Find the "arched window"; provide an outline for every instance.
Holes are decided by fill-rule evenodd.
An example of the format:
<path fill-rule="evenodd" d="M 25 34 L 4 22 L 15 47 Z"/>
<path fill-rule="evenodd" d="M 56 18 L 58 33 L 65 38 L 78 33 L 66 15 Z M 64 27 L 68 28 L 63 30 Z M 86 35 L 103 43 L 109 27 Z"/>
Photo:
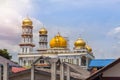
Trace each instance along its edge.
<path fill-rule="evenodd" d="M 86 58 L 87 57 L 83 56 L 81 58 L 81 66 L 86 66 Z"/>
<path fill-rule="evenodd" d="M 78 66 L 79 64 L 79 59 L 76 59 L 76 62 Z"/>
<path fill-rule="evenodd" d="M 44 60 L 42 59 L 40 59 L 40 63 L 44 63 Z"/>
<path fill-rule="evenodd" d="M 26 66 L 26 61 L 24 59 L 24 66 Z"/>
<path fill-rule="evenodd" d="M 24 46 L 22 49 L 23 54 L 25 51 L 24 50 Z"/>

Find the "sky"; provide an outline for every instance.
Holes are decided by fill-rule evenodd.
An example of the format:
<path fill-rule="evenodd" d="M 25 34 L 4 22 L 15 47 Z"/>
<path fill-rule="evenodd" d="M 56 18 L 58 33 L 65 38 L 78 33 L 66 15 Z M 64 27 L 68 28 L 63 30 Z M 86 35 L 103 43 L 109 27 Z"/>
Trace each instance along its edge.
<path fill-rule="evenodd" d="M 21 41 L 21 35 L 22 31 L 21 30 L 22 20 L 28 16 L 33 22 L 33 30 L 34 42 L 37 46 L 33 49 L 36 50 L 38 47 L 39 34 L 38 32 L 43 25 L 45 26 L 45 27 L 48 31 L 48 38 L 49 40 L 54 37 L 59 31 L 61 35 L 69 38 L 70 49 L 71 48 L 72 49 L 74 45 L 75 40 L 80 37 L 80 38 L 84 39 L 88 45 L 92 47 L 93 53 L 95 57 L 95 58 L 104 59 L 115 59 L 119 57 L 120 57 L 120 0 L 0 0 L 0 49 L 8 49 L 8 53 L 9 51 L 12 56 L 14 58 L 12 59 L 17 61 L 17 53 L 18 55 L 20 49 L 18 45 Z"/>

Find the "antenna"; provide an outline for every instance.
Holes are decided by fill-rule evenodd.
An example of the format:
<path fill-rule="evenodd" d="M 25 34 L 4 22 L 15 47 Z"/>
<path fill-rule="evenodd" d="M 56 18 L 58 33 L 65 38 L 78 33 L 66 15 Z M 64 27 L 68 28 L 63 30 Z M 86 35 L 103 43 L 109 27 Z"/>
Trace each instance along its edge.
<path fill-rule="evenodd" d="M 44 28 L 44 24 L 42 24 L 43 29 Z"/>
<path fill-rule="evenodd" d="M 82 34 L 80 34 L 79 33 L 78 38 L 81 38 L 82 36 Z"/>
<path fill-rule="evenodd" d="M 55 28 L 58 30 L 56 30 L 58 34 L 60 34 L 60 30 L 57 28 L 59 27 Z"/>
<path fill-rule="evenodd" d="M 42 28 L 46 28 L 43 26 L 45 26 L 42 22 L 41 27 Z"/>
<path fill-rule="evenodd" d="M 27 12 L 26 17 L 27 18 L 29 19 L 29 16 Z"/>

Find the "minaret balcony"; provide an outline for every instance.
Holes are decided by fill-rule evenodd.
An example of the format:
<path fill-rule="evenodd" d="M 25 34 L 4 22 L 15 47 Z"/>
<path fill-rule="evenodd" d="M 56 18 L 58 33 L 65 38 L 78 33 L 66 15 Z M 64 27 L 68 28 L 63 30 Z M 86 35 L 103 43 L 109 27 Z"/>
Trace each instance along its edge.
<path fill-rule="evenodd" d="M 20 36 L 33 36 L 33 34 L 29 33 L 25 33 Z"/>
<path fill-rule="evenodd" d="M 32 43 L 20 43 L 19 46 L 30 46 L 34 47 L 36 46 Z"/>

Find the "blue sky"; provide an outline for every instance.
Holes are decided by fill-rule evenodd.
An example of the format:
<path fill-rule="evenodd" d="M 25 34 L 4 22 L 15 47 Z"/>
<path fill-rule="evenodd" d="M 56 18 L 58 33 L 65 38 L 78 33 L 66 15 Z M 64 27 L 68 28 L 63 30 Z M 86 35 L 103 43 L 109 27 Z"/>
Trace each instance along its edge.
<path fill-rule="evenodd" d="M 7 48 L 13 57 L 13 61 L 18 59 L 16 57 L 19 51 L 19 47 L 18 44 L 20 43 L 21 39 L 20 34 L 21 36 L 21 23 L 24 18 L 28 15 L 30 15 L 29 16 L 33 22 L 34 28 L 34 43 L 35 43 L 37 47 L 35 48 L 36 50 L 38 46 L 38 32 L 41 27 L 42 27 L 43 23 L 47 29 L 49 33 L 49 41 L 58 31 L 62 34 L 61 35 L 69 37 L 71 49 L 73 48 L 74 41 L 79 37 L 83 38 L 89 46 L 91 46 L 93 50 L 93 52 L 96 58 L 118 58 L 120 55 L 120 28 L 120 0 L 3 0 L 5 1 L 0 1 L 0 9 L 1 13 L 0 18 L 0 45 L 4 45 L 0 47 L 1 48 Z"/>

